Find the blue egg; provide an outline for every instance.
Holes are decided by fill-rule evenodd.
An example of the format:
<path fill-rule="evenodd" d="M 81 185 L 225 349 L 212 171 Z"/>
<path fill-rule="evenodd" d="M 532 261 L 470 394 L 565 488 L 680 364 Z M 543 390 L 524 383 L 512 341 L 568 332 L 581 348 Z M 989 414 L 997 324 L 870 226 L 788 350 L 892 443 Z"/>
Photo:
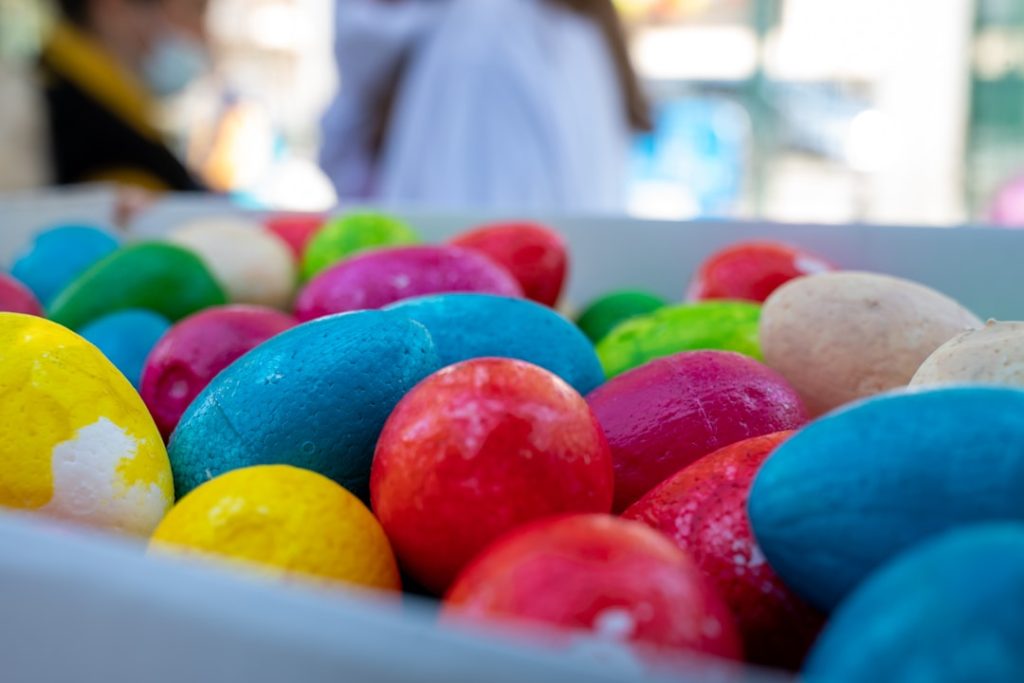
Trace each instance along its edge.
<path fill-rule="evenodd" d="M 48 306 L 55 297 L 90 267 L 118 249 L 118 240 L 109 233 L 95 227 L 71 225 L 55 228 L 39 233 L 17 258 L 11 271 L 13 276 L 29 287 L 44 306 Z"/>
<path fill-rule="evenodd" d="M 544 368 L 560 377 L 584 395 L 601 385 L 605 380 L 604 372 L 591 342 L 575 325 L 549 308 L 527 300 L 480 294 L 445 294 L 407 300 L 394 305 L 388 309 L 407 315 L 426 326 L 434 339 L 444 366 L 479 357 L 506 357 L 526 361 Z"/>
<path fill-rule="evenodd" d="M 148 355 L 159 340 L 170 329 L 171 323 L 165 318 L 148 310 L 124 310 L 101 318 L 81 329 L 79 334 L 94 345 L 120 370 L 136 389 L 140 387 L 141 375 Z"/>
<path fill-rule="evenodd" d="M 328 317 L 295 327 L 258 346 L 221 372 L 188 408 L 170 440 L 169 451 L 178 497 L 217 475 L 243 467 L 270 464 L 287 464 L 319 472 L 366 499 L 370 469 L 376 442 L 387 418 L 399 401 L 417 383 L 441 367 L 437 352 L 426 328 L 405 316 L 381 311 L 366 311 Z"/>
<path fill-rule="evenodd" d="M 815 421 L 784 444 L 768 459 L 756 478 L 749 497 L 748 512 L 756 538 L 771 565 L 789 586 L 823 609 L 831 609 L 873 571 L 905 549 L 927 537 L 966 523 L 1003 519 L 1024 520 L 1024 390 L 981 386 L 934 389 L 917 393 L 890 394 L 868 400 Z"/>
<path fill-rule="evenodd" d="M 1024 532 L 1024 526 L 1014 523 L 971 526 L 934 538 L 899 556 L 870 578 L 842 604 L 819 639 L 805 666 L 805 680 L 811 683 L 875 683 L 882 681 L 933 683 L 983 682 L 988 683 L 1018 683 L 1024 680 Z"/>

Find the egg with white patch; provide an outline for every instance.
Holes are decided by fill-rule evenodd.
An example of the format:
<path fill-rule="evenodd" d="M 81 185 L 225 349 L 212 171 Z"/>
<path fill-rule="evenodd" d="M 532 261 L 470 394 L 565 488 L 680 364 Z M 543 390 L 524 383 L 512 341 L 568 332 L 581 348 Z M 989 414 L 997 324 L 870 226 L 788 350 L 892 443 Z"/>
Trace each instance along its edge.
<path fill-rule="evenodd" d="M 64 327 L 37 317 L 0 312 L 0 506 L 33 512 L 95 527 L 147 536 L 157 525 L 173 502 L 173 482 L 168 458 L 162 439 L 142 400 L 125 377 L 93 345 Z"/>

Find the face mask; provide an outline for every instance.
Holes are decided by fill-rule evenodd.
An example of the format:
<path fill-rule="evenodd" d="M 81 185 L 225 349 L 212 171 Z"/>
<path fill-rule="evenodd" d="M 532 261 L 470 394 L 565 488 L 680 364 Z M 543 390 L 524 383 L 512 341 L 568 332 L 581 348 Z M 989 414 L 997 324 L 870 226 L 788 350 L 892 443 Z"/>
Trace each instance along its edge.
<path fill-rule="evenodd" d="M 186 88 L 190 83 L 208 70 L 209 66 L 208 55 L 202 46 L 196 41 L 175 33 L 167 33 L 159 41 L 144 65 L 144 77 L 151 90 L 157 95 L 163 97 L 178 93 Z"/>

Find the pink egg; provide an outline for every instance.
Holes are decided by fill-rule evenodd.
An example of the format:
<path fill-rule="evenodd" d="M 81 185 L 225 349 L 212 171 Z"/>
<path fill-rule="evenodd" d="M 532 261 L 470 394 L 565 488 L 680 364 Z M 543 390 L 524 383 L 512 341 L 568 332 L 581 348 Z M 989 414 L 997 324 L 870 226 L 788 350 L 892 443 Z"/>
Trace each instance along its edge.
<path fill-rule="evenodd" d="M 147 360 L 143 371 L 140 393 L 165 439 L 169 437 L 186 409 L 217 374 L 241 356 L 270 338 L 296 325 L 296 320 L 287 314 L 264 307 L 238 305 L 207 309 L 183 320 L 169 330 L 153 349 Z"/>
<path fill-rule="evenodd" d="M 39 316 L 44 316 L 43 310 L 37 299 L 29 289 L 11 276 L 0 272 L 0 312 L 18 313 Z"/>
<path fill-rule="evenodd" d="M 746 439 L 801 427 L 807 420 L 806 410 L 795 389 L 779 374 L 753 359 L 736 353 L 716 351 L 698 351 L 681 353 L 654 361 L 614 378 L 588 395 L 587 401 L 604 430 L 612 451 L 615 474 L 615 510 L 621 511 L 682 468 L 721 448 Z"/>
<path fill-rule="evenodd" d="M 309 283 L 299 295 L 295 306 L 296 316 L 302 322 L 333 314 L 365 309 L 378 309 L 402 300 L 426 295 L 459 292 L 482 293 L 515 297 L 523 296 L 521 286 L 507 270 L 478 252 L 454 246 L 411 246 L 376 250 L 347 260 L 322 273 Z"/>

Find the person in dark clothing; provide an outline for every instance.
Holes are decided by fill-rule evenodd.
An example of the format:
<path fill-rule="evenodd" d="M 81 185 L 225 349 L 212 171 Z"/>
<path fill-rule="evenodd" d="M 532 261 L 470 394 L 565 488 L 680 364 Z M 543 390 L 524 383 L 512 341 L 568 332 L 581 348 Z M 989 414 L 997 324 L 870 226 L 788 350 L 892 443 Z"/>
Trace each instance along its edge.
<path fill-rule="evenodd" d="M 152 92 L 146 79 L 165 30 L 165 16 L 161 0 L 59 0 L 62 17 L 47 40 L 38 64 L 47 112 L 53 180 L 60 185 L 105 181 L 152 191 L 198 191 L 203 186 L 168 149 L 154 122 Z"/>

